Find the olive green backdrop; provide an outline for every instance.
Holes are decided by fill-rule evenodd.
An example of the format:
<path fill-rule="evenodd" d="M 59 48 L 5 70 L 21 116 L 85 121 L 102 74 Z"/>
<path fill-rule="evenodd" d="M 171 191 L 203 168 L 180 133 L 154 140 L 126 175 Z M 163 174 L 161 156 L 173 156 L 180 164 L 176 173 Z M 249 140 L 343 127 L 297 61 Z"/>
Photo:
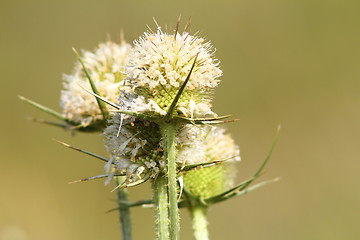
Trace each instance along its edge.
<path fill-rule="evenodd" d="M 114 40 L 119 39 L 120 31 L 124 29 L 125 37 L 129 43 L 143 33 L 148 25 L 154 28 L 153 16 L 161 26 L 175 26 L 178 16 L 182 14 L 183 26 L 188 17 L 192 16 L 191 30 L 210 40 L 217 49 L 216 57 L 221 60 L 224 73 L 214 99 L 215 110 L 220 114 L 231 114 L 242 120 L 227 126 L 241 148 L 242 162 L 238 164 L 238 182 L 242 181 L 253 173 L 267 154 L 278 124 L 282 125 L 281 138 L 261 180 L 281 177 L 281 181 L 234 200 L 214 206 L 209 213 L 211 239 L 283 240 L 318 239 L 359 239 L 360 202 L 359 181 L 360 162 L 359 145 L 360 123 L 360 1 L 310 0 L 170 1 L 38 1 L 1 1 L 0 16 L 1 143 L 0 182 L 0 240 L 71 240 L 120 239 L 116 212 L 104 213 L 115 206 L 115 195 L 110 192 L 111 186 L 104 187 L 101 180 L 68 186 L 68 181 L 103 173 L 103 163 L 63 147 L 50 139 L 56 138 L 105 156 L 101 135 L 78 134 L 72 137 L 69 132 L 24 120 L 28 116 L 52 119 L 39 111 L 19 100 L 16 95 L 23 95 L 58 110 L 62 74 L 71 72 L 75 57 L 70 47 L 90 50 L 110 36 Z M 134 239 L 154 239 L 152 209 L 139 209 L 133 211 Z M 151 198 L 148 184 L 130 190 L 132 200 Z M 192 239 L 191 227 L 187 211 L 182 211 L 182 239 Z"/>

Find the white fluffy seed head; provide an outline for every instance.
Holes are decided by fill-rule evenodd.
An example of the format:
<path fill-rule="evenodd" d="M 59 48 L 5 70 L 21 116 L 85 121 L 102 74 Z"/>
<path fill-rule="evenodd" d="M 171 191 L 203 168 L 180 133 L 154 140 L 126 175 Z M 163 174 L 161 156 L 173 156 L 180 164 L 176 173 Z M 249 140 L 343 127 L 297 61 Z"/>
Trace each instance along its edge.
<path fill-rule="evenodd" d="M 191 35 L 187 32 L 172 34 L 165 33 L 159 28 L 156 33 L 146 33 L 136 41 L 134 43 L 134 49 L 129 59 L 129 63 L 125 70 L 127 80 L 135 95 L 143 96 L 143 102 L 151 111 L 156 112 L 161 115 L 165 114 L 178 91 L 180 87 L 184 82 L 189 74 L 193 64 L 196 58 L 195 65 L 190 78 L 180 99 L 177 105 L 177 112 L 189 117 L 202 117 L 215 114 L 211 110 L 211 95 L 214 89 L 218 84 L 222 71 L 218 68 L 219 62 L 213 56 L 214 50 L 210 43 L 197 36 Z"/>
<path fill-rule="evenodd" d="M 99 46 L 93 51 L 83 51 L 81 57 L 92 80 L 95 84 L 100 94 L 100 95 L 113 102 L 116 102 L 118 98 L 120 90 L 120 86 L 123 85 L 124 73 L 124 68 L 123 66 L 127 64 L 129 54 L 131 49 L 130 45 L 125 43 L 119 44 L 108 41 L 108 42 L 99 44 Z M 61 100 L 60 104 L 64 115 L 67 119 L 75 123 L 80 124 L 84 127 L 103 119 L 95 97 L 85 91 L 82 87 L 91 90 L 91 87 L 82 67 L 78 61 L 75 65 L 72 75 L 64 75 L 64 90 L 61 91 Z"/>

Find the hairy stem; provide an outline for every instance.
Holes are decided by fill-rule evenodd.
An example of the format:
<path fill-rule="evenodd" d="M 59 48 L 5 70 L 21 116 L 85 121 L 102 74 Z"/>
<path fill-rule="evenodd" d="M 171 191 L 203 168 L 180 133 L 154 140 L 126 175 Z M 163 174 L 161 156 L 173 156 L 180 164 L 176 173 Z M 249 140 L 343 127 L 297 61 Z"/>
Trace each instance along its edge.
<path fill-rule="evenodd" d="M 191 207 L 190 210 L 191 215 L 192 219 L 192 226 L 194 233 L 195 239 L 198 240 L 207 240 L 209 239 L 207 226 L 208 224 L 206 215 L 207 213 L 207 206 L 205 206 L 200 204 Z"/>
<path fill-rule="evenodd" d="M 169 203 L 170 230 L 170 239 L 175 240 L 179 240 L 179 232 L 180 228 L 179 219 L 179 214 L 177 198 L 177 183 L 176 176 L 177 178 L 176 169 L 175 146 L 176 124 L 170 122 L 170 123 L 166 124 L 165 129 L 166 148 L 166 152 L 165 157 L 166 155 L 167 169 L 168 169 L 167 174 L 168 193 Z"/>
<path fill-rule="evenodd" d="M 130 208 L 125 205 L 123 204 L 127 202 L 128 202 L 128 193 L 126 189 L 118 189 L 117 191 L 118 203 L 120 216 L 120 226 L 122 234 L 122 239 L 125 240 L 131 240 L 132 238 L 132 228 L 131 223 Z M 116 183 L 117 185 L 121 184 L 124 180 L 124 177 L 117 177 L 116 179 Z"/>
<path fill-rule="evenodd" d="M 155 180 L 153 184 L 154 194 L 153 198 L 155 207 L 156 222 L 157 236 L 159 240 L 168 240 L 169 238 L 169 223 L 168 205 L 169 207 L 168 201 L 167 190 L 166 179 L 164 175 L 159 175 Z"/>

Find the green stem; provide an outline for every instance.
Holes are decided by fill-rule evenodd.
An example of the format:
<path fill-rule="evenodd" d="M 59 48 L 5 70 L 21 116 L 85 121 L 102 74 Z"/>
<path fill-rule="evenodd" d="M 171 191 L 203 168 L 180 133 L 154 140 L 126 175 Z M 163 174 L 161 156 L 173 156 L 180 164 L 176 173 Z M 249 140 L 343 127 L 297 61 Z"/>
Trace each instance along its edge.
<path fill-rule="evenodd" d="M 179 214 L 177 198 L 177 180 L 176 182 L 177 176 L 176 169 L 175 146 L 175 141 L 176 129 L 177 127 L 175 123 L 169 122 L 165 127 L 166 151 L 166 155 L 165 153 L 166 159 L 168 172 L 167 173 L 168 195 L 169 201 L 169 206 L 170 228 L 170 240 L 179 240 L 179 232 L 180 228 L 179 219 Z"/>
<path fill-rule="evenodd" d="M 207 206 L 201 205 L 195 205 L 190 208 L 190 211 L 192 219 L 192 225 L 194 233 L 194 235 L 196 240 L 207 240 L 209 239 L 207 226 L 208 224 L 206 214 L 207 216 Z"/>
<path fill-rule="evenodd" d="M 153 184 L 154 194 L 154 203 L 155 207 L 156 223 L 157 235 L 159 240 L 168 240 L 169 238 L 169 225 L 168 206 L 168 202 L 167 189 L 166 180 L 165 176 L 161 174 L 155 180 Z"/>
<path fill-rule="evenodd" d="M 128 193 L 126 189 L 118 189 L 117 192 L 119 210 L 120 216 L 120 226 L 122 234 L 122 239 L 125 240 L 131 240 L 132 236 L 131 232 L 132 230 L 131 223 L 130 208 L 123 204 L 127 202 L 128 202 Z M 124 177 L 117 177 L 116 180 L 116 184 L 118 185 L 122 183 L 124 181 Z"/>

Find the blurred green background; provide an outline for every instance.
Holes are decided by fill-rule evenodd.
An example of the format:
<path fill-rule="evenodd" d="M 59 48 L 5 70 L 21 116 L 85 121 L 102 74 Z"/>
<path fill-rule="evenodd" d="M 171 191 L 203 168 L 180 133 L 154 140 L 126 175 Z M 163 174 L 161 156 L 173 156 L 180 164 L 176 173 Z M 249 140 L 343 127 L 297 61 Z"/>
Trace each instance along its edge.
<path fill-rule="evenodd" d="M 102 180 L 70 185 L 66 183 L 80 178 L 103 173 L 103 163 L 63 147 L 52 141 L 53 138 L 105 155 L 101 136 L 82 134 L 71 136 L 69 132 L 24 120 L 28 116 L 52 119 L 39 111 L 19 100 L 16 95 L 23 95 L 58 110 L 63 73 L 70 73 L 75 60 L 71 47 L 90 50 L 110 36 L 114 40 L 119 39 L 120 31 L 124 30 L 126 40 L 131 42 L 144 32 L 147 24 L 155 28 L 153 16 L 161 26 L 175 26 L 178 16 L 182 14 L 183 26 L 188 17 L 192 16 L 191 30 L 210 40 L 217 49 L 216 55 L 221 61 L 224 75 L 215 95 L 215 110 L 220 114 L 230 113 L 242 120 L 227 126 L 241 148 L 242 162 L 238 164 L 238 182 L 248 178 L 258 167 L 268 151 L 278 124 L 282 125 L 281 138 L 261 180 L 281 177 L 281 181 L 234 200 L 214 206 L 210 211 L 210 232 L 212 239 L 282 239 L 360 239 L 359 145 L 360 123 L 360 1 L 311 0 L 169 1 L 38 1 L 1 1 L 0 13 L 1 103 L 1 150 L 2 154 L 0 170 L 0 240 L 37 240 L 120 239 L 116 212 L 104 213 L 115 206 L 115 195 L 110 192 L 111 186 L 104 187 Z M 154 239 L 154 226 L 152 209 L 139 209 L 133 211 L 134 239 Z M 182 239 L 193 239 L 188 212 L 182 211 Z M 152 197 L 147 184 L 130 190 L 132 200 Z"/>

